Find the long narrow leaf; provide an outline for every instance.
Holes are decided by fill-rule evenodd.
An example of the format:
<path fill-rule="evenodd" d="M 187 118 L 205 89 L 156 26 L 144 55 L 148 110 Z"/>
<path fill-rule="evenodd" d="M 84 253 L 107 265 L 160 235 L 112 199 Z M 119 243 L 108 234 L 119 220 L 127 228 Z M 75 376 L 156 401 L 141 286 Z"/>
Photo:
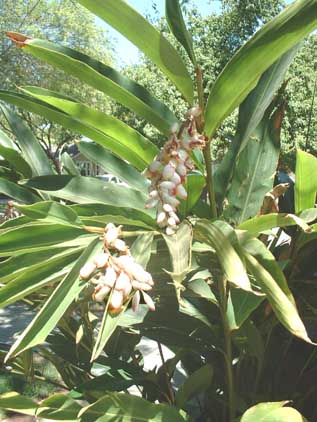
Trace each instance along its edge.
<path fill-rule="evenodd" d="M 206 131 L 208 135 L 213 134 L 224 118 L 230 114 L 244 99 L 254 87 L 262 74 L 267 69 L 282 55 L 297 44 L 313 30 L 317 24 L 317 0 L 298 0 L 286 8 L 276 17 L 258 31 L 234 56 L 224 69 L 213 86 L 209 96 L 205 114 L 206 124 Z"/>
<path fill-rule="evenodd" d="M 295 212 L 298 213 L 306 209 L 315 207 L 316 200 L 317 186 L 317 158 L 310 154 L 300 150 L 297 150 L 296 161 L 296 170 L 295 193 Z"/>
<path fill-rule="evenodd" d="M 189 74 L 181 58 L 175 49 L 162 34 L 124 0 L 107 0 L 106 4 L 103 0 L 95 0 L 92 2 L 89 0 L 76 0 L 81 4 L 112 26 L 133 43 L 151 59 L 171 80 L 185 97 L 190 104 L 193 100 L 193 83 Z"/>
<path fill-rule="evenodd" d="M 6 195 L 10 198 L 25 204 L 31 204 L 40 201 L 41 198 L 35 194 L 30 190 L 18 185 L 17 184 L 3 178 L 0 178 L 0 192 Z"/>
<path fill-rule="evenodd" d="M 60 46 L 50 42 L 38 39 L 31 39 L 20 34 L 13 33 L 9 33 L 10 38 L 14 40 L 19 46 L 23 46 L 24 51 L 28 52 L 52 65 L 57 67 L 99 90 L 133 111 L 137 114 L 151 123 L 168 136 L 170 130 L 170 126 L 177 121 L 173 113 L 162 103 L 155 98 L 144 88 L 130 79 L 122 75 L 114 69 L 84 54 L 70 48 Z M 133 30 L 136 34 L 135 28 Z"/>

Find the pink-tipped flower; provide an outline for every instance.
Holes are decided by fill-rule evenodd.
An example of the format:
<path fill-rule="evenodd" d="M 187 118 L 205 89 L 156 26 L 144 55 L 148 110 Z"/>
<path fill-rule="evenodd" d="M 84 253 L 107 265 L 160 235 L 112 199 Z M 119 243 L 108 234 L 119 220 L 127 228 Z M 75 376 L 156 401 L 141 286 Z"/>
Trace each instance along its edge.
<path fill-rule="evenodd" d="M 94 259 L 94 264 L 95 262 L 97 269 L 104 268 L 107 266 L 109 258 L 109 254 L 107 253 L 101 253 L 97 255 L 96 255 Z"/>
<path fill-rule="evenodd" d="M 181 179 L 180 175 L 176 172 L 175 172 L 171 179 L 171 183 L 172 182 L 175 184 L 173 185 L 177 185 L 181 183 Z"/>
<path fill-rule="evenodd" d="M 113 290 L 110 300 L 110 301 L 109 305 L 111 310 L 115 311 L 119 311 L 121 308 L 123 304 L 124 297 L 123 296 L 123 291 Z"/>
<path fill-rule="evenodd" d="M 176 194 L 179 198 L 184 199 L 188 198 L 187 197 L 187 192 L 183 185 L 181 184 L 179 184 L 176 189 Z"/>
<path fill-rule="evenodd" d="M 131 285 L 130 279 L 128 275 L 124 272 L 121 272 L 117 279 L 115 284 L 115 288 L 116 290 L 120 290 L 124 291 L 127 285 Z"/>
<path fill-rule="evenodd" d="M 92 262 L 88 262 L 81 268 L 80 273 L 80 278 L 85 279 L 83 280 L 88 280 L 92 276 L 96 269 L 96 265 Z"/>
<path fill-rule="evenodd" d="M 164 211 L 168 213 L 173 212 L 174 210 L 172 206 L 168 203 L 165 203 L 163 206 Z"/>
<path fill-rule="evenodd" d="M 148 307 L 151 311 L 155 311 L 155 306 L 154 302 L 150 296 L 146 293 L 143 290 L 142 293 L 144 300 Z"/>
<path fill-rule="evenodd" d="M 173 217 L 169 217 L 168 220 L 168 225 L 174 227 L 172 228 L 176 227 L 177 223 L 175 219 Z"/>
<path fill-rule="evenodd" d="M 163 179 L 168 180 L 170 180 L 174 174 L 175 172 L 175 167 L 169 164 L 167 164 L 164 168 L 162 173 Z"/>
<path fill-rule="evenodd" d="M 102 302 L 109 293 L 111 289 L 110 287 L 104 285 L 100 285 L 96 287 L 94 292 L 93 295 L 93 299 L 98 302 Z"/>
<path fill-rule="evenodd" d="M 150 172 L 153 172 L 154 173 L 161 170 L 162 166 L 162 165 L 158 160 L 157 162 L 156 160 L 152 162 L 149 167 Z"/>
<path fill-rule="evenodd" d="M 181 176 L 186 176 L 187 174 L 187 170 L 186 166 L 182 163 L 180 163 L 177 165 L 176 172 Z"/>
<path fill-rule="evenodd" d="M 117 277 L 117 275 L 115 271 L 112 267 L 108 267 L 103 278 L 103 283 L 109 287 L 112 288 L 114 285 L 116 281 Z"/>

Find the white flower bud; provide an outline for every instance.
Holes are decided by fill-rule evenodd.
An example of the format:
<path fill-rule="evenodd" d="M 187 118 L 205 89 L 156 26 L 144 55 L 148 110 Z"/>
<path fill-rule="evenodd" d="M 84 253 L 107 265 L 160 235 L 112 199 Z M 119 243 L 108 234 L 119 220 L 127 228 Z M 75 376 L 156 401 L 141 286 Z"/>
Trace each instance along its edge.
<path fill-rule="evenodd" d="M 173 190 L 175 188 L 175 184 L 171 181 L 165 181 L 160 183 L 159 188 L 162 190 Z"/>
<path fill-rule="evenodd" d="M 166 219 L 166 213 L 163 211 L 159 213 L 157 217 L 157 220 L 156 220 L 158 224 L 159 224 L 163 223 Z"/>
<path fill-rule="evenodd" d="M 155 306 L 154 302 L 150 296 L 146 293 L 143 290 L 142 292 L 144 300 L 148 307 L 151 311 L 155 311 Z"/>
<path fill-rule="evenodd" d="M 97 286 L 94 293 L 93 294 L 93 300 L 94 300 L 98 302 L 102 302 L 109 293 L 111 289 L 110 287 L 106 286 Z"/>
<path fill-rule="evenodd" d="M 136 312 L 138 308 L 140 301 L 140 292 L 138 291 L 137 290 L 133 297 L 132 302 L 132 308 L 134 312 Z"/>
<path fill-rule="evenodd" d="M 108 262 L 109 256 L 109 254 L 107 253 L 99 253 L 101 254 L 96 255 L 94 259 L 94 263 L 95 263 L 98 269 L 106 267 Z"/>
<path fill-rule="evenodd" d="M 168 220 L 168 225 L 171 226 L 176 226 L 177 222 L 176 224 L 176 220 L 172 217 L 169 217 Z"/>
<path fill-rule="evenodd" d="M 96 269 L 96 265 L 92 262 L 88 262 L 81 268 L 80 273 L 80 278 L 84 279 L 85 280 L 89 279 L 92 275 Z"/>
<path fill-rule="evenodd" d="M 158 161 L 156 160 L 154 161 L 150 164 L 149 169 L 152 172 L 156 172 L 161 170 L 162 166 L 162 164 Z"/>
<path fill-rule="evenodd" d="M 163 207 L 164 211 L 169 213 L 174 211 L 174 210 L 170 204 L 167 203 L 163 205 Z"/>
<path fill-rule="evenodd" d="M 172 211 L 172 212 L 169 213 L 169 216 L 173 218 L 175 219 L 173 220 L 175 220 L 177 224 L 181 221 L 180 220 L 176 213 Z"/>
<path fill-rule="evenodd" d="M 179 125 L 178 123 L 174 123 L 171 127 L 171 129 L 170 129 L 172 134 L 176 133 L 176 131 L 177 133 L 179 129 Z"/>
<path fill-rule="evenodd" d="M 125 252 L 127 249 L 126 243 L 121 239 L 116 239 L 113 243 L 114 248 L 121 252 Z"/>
<path fill-rule="evenodd" d="M 181 183 L 181 179 L 178 173 L 176 172 L 175 172 L 171 179 L 171 183 L 172 182 L 176 185 L 180 184 Z"/>
<path fill-rule="evenodd" d="M 125 288 L 121 291 L 123 292 L 124 300 L 129 296 L 132 290 L 132 286 L 131 282 L 127 283 L 125 286 Z"/>
<path fill-rule="evenodd" d="M 175 171 L 175 167 L 174 167 L 169 164 L 164 167 L 162 175 L 163 177 L 163 179 L 168 180 L 174 175 Z"/>
<path fill-rule="evenodd" d="M 149 194 L 150 198 L 155 199 L 157 199 L 158 195 L 158 191 L 156 190 L 152 190 Z"/>
<path fill-rule="evenodd" d="M 168 226 L 166 229 L 166 233 L 167 235 L 171 235 L 175 234 L 175 230 L 171 227 Z"/>
<path fill-rule="evenodd" d="M 187 172 L 187 168 L 186 167 L 183 163 L 179 163 L 177 166 L 176 171 L 180 176 L 186 176 Z"/>
<path fill-rule="evenodd" d="M 106 231 L 105 236 L 106 243 L 109 244 L 113 243 L 119 236 L 120 232 L 119 228 L 113 227 L 115 228 L 111 228 Z"/>
<path fill-rule="evenodd" d="M 115 285 L 115 289 L 118 290 L 122 290 L 124 291 L 126 287 L 126 285 L 131 285 L 130 279 L 128 275 L 124 272 L 121 272 L 116 281 Z"/>
<path fill-rule="evenodd" d="M 182 149 L 181 148 L 178 152 L 179 158 L 182 160 L 180 161 L 184 161 L 188 158 L 188 154 L 186 150 Z"/>
<path fill-rule="evenodd" d="M 103 283 L 111 288 L 113 287 L 116 281 L 117 277 L 117 275 L 115 271 L 112 267 L 108 267 L 105 273 L 104 277 L 102 277 L 103 281 Z"/>
<path fill-rule="evenodd" d="M 183 185 L 181 184 L 179 184 L 176 189 L 176 194 L 179 198 L 184 199 L 188 198 L 187 197 L 187 192 Z"/>
<path fill-rule="evenodd" d="M 152 289 L 152 288 L 149 284 L 140 282 L 136 280 L 133 280 L 132 283 L 132 287 L 136 290 L 143 290 L 148 291 Z"/>
<path fill-rule="evenodd" d="M 123 291 L 113 290 L 110 300 L 110 302 L 109 304 L 111 309 L 115 311 L 121 310 L 120 309 L 123 303 Z"/>

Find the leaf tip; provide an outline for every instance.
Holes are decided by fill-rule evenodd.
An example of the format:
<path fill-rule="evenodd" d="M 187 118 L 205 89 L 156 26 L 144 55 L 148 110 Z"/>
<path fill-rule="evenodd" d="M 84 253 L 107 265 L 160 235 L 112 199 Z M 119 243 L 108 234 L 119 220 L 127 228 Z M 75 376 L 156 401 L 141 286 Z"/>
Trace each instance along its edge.
<path fill-rule="evenodd" d="M 31 38 L 16 32 L 5 32 L 5 35 L 19 47 L 23 48 Z"/>

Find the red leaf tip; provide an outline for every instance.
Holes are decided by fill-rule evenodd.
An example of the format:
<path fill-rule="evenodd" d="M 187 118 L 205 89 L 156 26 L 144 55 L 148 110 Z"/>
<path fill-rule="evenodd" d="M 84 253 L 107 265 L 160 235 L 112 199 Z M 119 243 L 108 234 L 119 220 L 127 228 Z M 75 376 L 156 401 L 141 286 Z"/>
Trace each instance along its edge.
<path fill-rule="evenodd" d="M 32 39 L 31 38 L 16 32 L 5 32 L 6 36 L 11 40 L 19 47 L 21 47 L 21 48 L 25 46 L 28 40 Z"/>

